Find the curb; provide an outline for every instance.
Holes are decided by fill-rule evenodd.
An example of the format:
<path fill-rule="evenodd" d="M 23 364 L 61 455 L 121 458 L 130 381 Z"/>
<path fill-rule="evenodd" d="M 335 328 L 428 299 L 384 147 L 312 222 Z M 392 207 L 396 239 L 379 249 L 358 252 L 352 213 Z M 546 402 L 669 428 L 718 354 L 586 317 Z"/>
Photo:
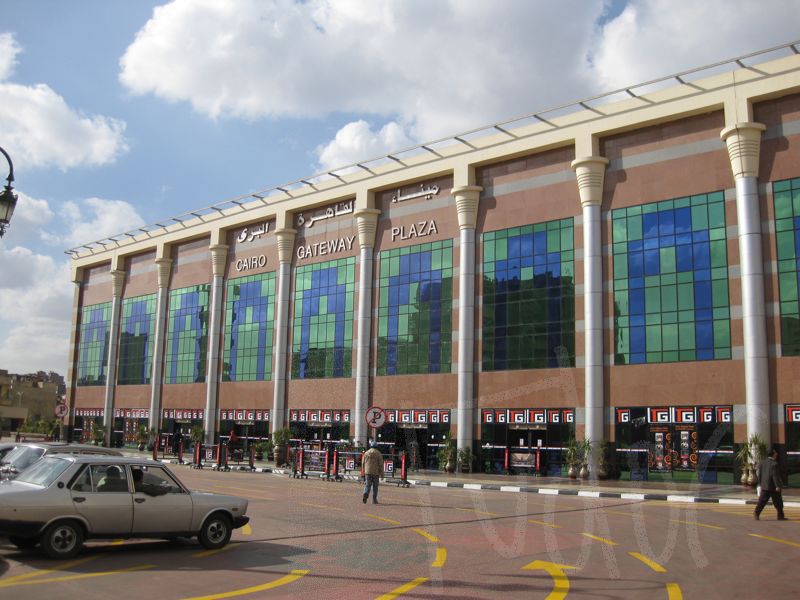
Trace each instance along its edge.
<path fill-rule="evenodd" d="M 587 497 L 592 498 L 604 498 L 645 501 L 661 501 L 679 503 L 704 503 L 728 505 L 757 505 L 757 499 L 748 499 L 694 496 L 682 494 L 596 491 L 555 488 L 543 488 L 532 486 L 521 486 L 433 481 L 428 480 L 408 479 L 408 483 L 413 486 L 463 489 L 471 491 L 478 491 L 482 490 L 512 493 L 526 493 L 543 495 Z M 229 470 L 292 476 L 292 470 L 267 467 L 256 467 L 252 469 L 245 466 L 232 466 Z M 346 474 L 338 476 L 343 480 L 361 482 L 360 475 L 350 475 Z M 306 475 L 314 479 L 323 479 L 323 472 L 307 471 Z M 784 506 L 788 508 L 800 508 L 800 501 L 785 501 Z M 400 480 L 396 478 L 386 478 L 384 484 L 399 484 Z M 178 464 L 176 460 L 164 459 L 160 461 L 169 464 Z"/>

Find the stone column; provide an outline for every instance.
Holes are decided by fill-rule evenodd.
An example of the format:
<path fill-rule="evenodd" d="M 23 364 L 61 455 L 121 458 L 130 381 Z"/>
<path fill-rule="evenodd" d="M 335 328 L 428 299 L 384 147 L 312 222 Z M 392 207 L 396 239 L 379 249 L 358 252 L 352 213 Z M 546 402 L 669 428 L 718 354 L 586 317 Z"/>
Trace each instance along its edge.
<path fill-rule="evenodd" d="M 609 161 L 605 157 L 589 156 L 575 159 L 571 165 L 576 174 L 582 210 L 583 222 L 584 316 L 585 431 L 585 437 L 592 445 L 592 453 L 590 457 L 590 472 L 596 472 L 595 451 L 604 438 L 603 406 L 604 402 L 603 375 L 603 287 L 600 209 L 602 200 L 605 169 Z"/>
<path fill-rule="evenodd" d="M 460 232 L 459 265 L 459 296 L 458 300 L 459 318 L 458 341 L 458 390 L 457 425 L 457 449 L 468 448 L 472 451 L 474 436 L 474 414 L 475 410 L 474 389 L 475 300 L 475 231 L 480 193 L 483 188 L 479 186 L 462 186 L 452 188 L 451 193 L 455 199 Z"/>
<path fill-rule="evenodd" d="M 355 211 L 359 237 L 360 251 L 359 264 L 360 268 L 359 283 L 359 299 L 357 316 L 356 365 L 356 389 L 355 408 L 352 420 L 355 425 L 355 440 L 357 445 L 367 446 L 369 431 L 365 421 L 365 416 L 369 403 L 369 378 L 372 305 L 375 236 L 380 209 L 362 208 Z"/>
<path fill-rule="evenodd" d="M 109 342 L 107 362 L 104 412 L 105 446 L 110 446 L 114 420 L 114 401 L 115 395 L 120 323 L 123 287 L 126 274 L 124 270 L 112 270 L 110 273 L 112 281 L 112 296 L 111 319 L 109 331 Z"/>
<path fill-rule="evenodd" d="M 69 408 L 69 413 L 67 419 L 67 429 L 66 436 L 62 436 L 62 440 L 72 441 L 75 418 L 75 396 L 77 381 L 77 369 L 80 358 L 79 354 L 82 300 L 82 293 L 83 271 L 73 267 L 72 280 L 75 285 L 73 297 L 73 308 L 69 347 L 69 359 L 66 377 L 66 403 Z"/>
<path fill-rule="evenodd" d="M 166 335 L 167 319 L 167 311 L 169 295 L 169 282 L 171 271 L 172 259 L 161 256 L 155 260 L 157 268 L 158 289 L 157 294 L 156 318 L 154 334 L 154 349 L 151 376 L 151 394 L 149 424 L 149 428 L 158 432 L 160 425 L 161 402 L 163 385 L 164 348 Z"/>
<path fill-rule="evenodd" d="M 215 434 L 217 430 L 217 418 L 218 410 L 217 403 L 219 384 L 218 380 L 221 321 L 221 316 L 223 308 L 223 299 L 224 273 L 227 256 L 228 246 L 224 244 L 214 244 L 210 246 L 212 269 L 212 281 L 209 314 L 209 322 L 207 352 L 206 387 L 206 402 L 204 416 L 204 435 L 206 444 L 213 444 L 215 440 Z"/>
<path fill-rule="evenodd" d="M 765 309 L 761 225 L 758 190 L 758 175 L 761 133 L 766 129 L 762 123 L 740 122 L 724 129 L 720 135 L 727 146 L 730 162 L 735 180 L 742 295 L 742 313 L 745 361 L 744 367 L 747 425 L 747 436 L 757 434 L 769 445 L 771 441 L 770 398 L 768 374 L 768 355 L 766 335 L 766 313 Z"/>
<path fill-rule="evenodd" d="M 275 231 L 277 240 L 279 259 L 278 282 L 278 294 L 276 312 L 276 329 L 274 359 L 274 393 L 272 413 L 270 417 L 272 433 L 286 426 L 286 395 L 287 365 L 289 317 L 291 278 L 291 264 L 297 230 L 288 228 L 282 228 Z"/>

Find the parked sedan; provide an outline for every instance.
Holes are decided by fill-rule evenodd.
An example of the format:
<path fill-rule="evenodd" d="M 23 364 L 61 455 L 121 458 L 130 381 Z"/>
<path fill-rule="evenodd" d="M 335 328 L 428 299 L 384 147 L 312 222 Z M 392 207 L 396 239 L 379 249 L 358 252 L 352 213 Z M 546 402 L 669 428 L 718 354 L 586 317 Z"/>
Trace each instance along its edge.
<path fill-rule="evenodd" d="M 85 539 L 96 538 L 172 538 L 197 536 L 200 543 L 208 549 L 219 549 L 229 542 L 233 529 L 244 526 L 250 519 L 246 514 L 248 503 L 246 499 L 226 495 L 190 491 L 161 463 L 147 459 L 104 456 L 53 454 L 45 457 L 28 468 L 15 479 L 0 483 L 0 536 L 7 536 L 12 543 L 22 548 L 40 545 L 45 554 L 56 559 L 73 557 L 79 552 Z"/>
<path fill-rule="evenodd" d="M 22 471 L 47 454 L 57 453 L 86 454 L 96 454 L 116 456 L 122 456 L 121 451 L 101 446 L 63 442 L 39 442 L 37 443 L 17 443 L 15 448 L 0 459 L 0 480 L 13 479 Z"/>

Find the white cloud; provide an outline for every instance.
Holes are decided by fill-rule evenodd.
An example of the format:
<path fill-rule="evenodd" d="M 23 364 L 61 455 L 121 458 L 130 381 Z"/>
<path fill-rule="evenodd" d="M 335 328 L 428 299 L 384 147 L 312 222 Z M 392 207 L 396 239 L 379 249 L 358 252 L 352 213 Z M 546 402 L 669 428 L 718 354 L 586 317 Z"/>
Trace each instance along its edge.
<path fill-rule="evenodd" d="M 172 101 L 184 101 L 211 118 L 309 117 L 341 112 L 381 116 L 402 123 L 410 138 L 428 139 L 514 114 L 537 109 L 575 91 L 581 78 L 575 77 L 604 6 L 602 1 L 582 2 L 579 11 L 570 3 L 486 2 L 481 0 L 403 1 L 312 0 L 301 3 L 285 0 L 230 0 L 223 3 L 212 0 L 176 0 L 157 9 L 121 59 L 120 80 L 135 94 L 151 94 Z M 561 79 L 558 86 L 551 85 L 553 75 Z"/>
<path fill-rule="evenodd" d="M 412 145 L 412 141 L 407 136 L 400 125 L 394 122 L 387 123 L 378 131 L 374 131 L 364 119 L 347 124 L 338 131 L 334 139 L 316 150 L 321 168 L 327 170 L 346 164 L 351 164 L 362 160 L 384 155 L 390 152 Z"/>
<path fill-rule="evenodd" d="M 53 258 L 23 248 L 17 247 L 10 250 L 0 249 L 0 270 L 4 275 L 0 280 L 0 305 L 3 309 L 0 325 L 4 333 L 0 340 L 0 365 L 12 372 L 23 373 L 41 370 L 53 370 L 65 375 L 66 369 L 74 285 L 70 281 L 70 272 L 67 259 L 57 263 Z"/>
<path fill-rule="evenodd" d="M 97 198 L 91 198 L 76 202 L 65 202 L 58 214 L 64 222 L 63 234 L 54 237 L 57 241 L 69 247 L 74 247 L 91 241 L 100 240 L 106 237 L 128 231 L 144 225 L 144 221 L 133 206 L 128 202 L 117 200 L 108 200 Z"/>
<path fill-rule="evenodd" d="M 331 140 L 316 148 L 322 170 L 371 157 L 370 150 L 396 151 L 380 122 L 392 125 L 397 141 L 422 142 L 704 64 L 784 42 L 795 38 L 799 0 L 774 0 L 767 9 L 749 0 L 670 1 L 632 0 L 616 18 L 603 22 L 611 0 L 576 2 L 536 2 L 465 0 L 370 0 L 309 0 L 301 3 L 290 0 L 176 0 L 157 8 L 120 60 L 120 79 L 134 94 L 150 94 L 174 102 L 186 102 L 210 118 L 318 117 L 339 113 L 368 116 L 373 127 L 351 121 Z"/>
<path fill-rule="evenodd" d="M 51 369 L 62 374 L 66 373 L 67 356 L 74 288 L 71 279 L 69 260 L 60 253 L 64 248 L 118 233 L 142 225 L 143 221 L 133 206 L 126 202 L 93 198 L 65 203 L 55 214 L 47 201 L 34 199 L 20 192 L 18 204 L 9 229 L 0 244 L 0 305 L 4 308 L 0 315 L 0 367 L 21 373 Z M 43 252 L 41 240 L 55 248 L 57 259 Z M 33 248 L 17 245 L 25 239 Z"/>
<path fill-rule="evenodd" d="M 47 201 L 32 198 L 19 190 L 14 189 L 18 196 L 17 204 L 10 223 L 3 238 L 6 243 L 15 243 L 19 240 L 27 240 L 33 238 L 46 239 L 48 235 L 47 225 L 54 216 Z"/>
<path fill-rule="evenodd" d="M 800 2 L 796 0 L 774 0 L 766 4 L 756 2 L 723 0 L 671 0 L 667 2 L 652 0 L 630 0 L 623 12 L 605 26 L 594 53 L 595 72 L 603 90 L 615 89 L 728 59 L 796 40 L 800 18 Z"/>
<path fill-rule="evenodd" d="M 10 77 L 16 64 L 16 56 L 21 50 L 12 34 L 8 33 L 0 33 L 0 82 Z"/>
<path fill-rule="evenodd" d="M 55 167 L 65 169 L 82 165 L 103 165 L 113 163 L 117 157 L 129 149 L 124 136 L 126 124 L 121 120 L 99 115 L 85 115 L 69 106 L 63 98 L 48 86 L 43 84 L 29 86 L 15 84 L 5 80 L 10 76 L 16 61 L 16 56 L 21 50 L 12 34 L 0 34 L 0 137 L 3 141 L 3 147 L 12 155 L 15 162 L 31 167 Z"/>

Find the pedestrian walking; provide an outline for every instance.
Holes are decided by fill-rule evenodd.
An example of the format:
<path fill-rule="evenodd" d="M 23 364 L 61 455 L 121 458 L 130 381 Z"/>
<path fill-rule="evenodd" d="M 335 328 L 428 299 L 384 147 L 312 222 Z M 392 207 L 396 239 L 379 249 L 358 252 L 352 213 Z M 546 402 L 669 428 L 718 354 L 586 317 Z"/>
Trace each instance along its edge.
<path fill-rule="evenodd" d="M 768 457 L 759 462 L 757 471 L 758 481 L 760 488 L 760 492 L 757 504 L 754 513 L 754 518 L 758 520 L 768 500 L 771 498 L 778 514 L 778 520 L 786 520 L 784 513 L 782 495 L 781 491 L 782 483 L 778 462 L 777 461 L 779 453 L 777 447 L 773 446 Z"/>
<path fill-rule="evenodd" d="M 379 481 L 383 474 L 383 457 L 378 449 L 375 440 L 369 441 L 370 449 L 366 451 L 363 457 L 363 462 L 365 478 L 365 486 L 361 502 L 366 503 L 371 489 L 372 489 L 372 500 L 373 504 L 378 504 L 378 491 Z"/>

